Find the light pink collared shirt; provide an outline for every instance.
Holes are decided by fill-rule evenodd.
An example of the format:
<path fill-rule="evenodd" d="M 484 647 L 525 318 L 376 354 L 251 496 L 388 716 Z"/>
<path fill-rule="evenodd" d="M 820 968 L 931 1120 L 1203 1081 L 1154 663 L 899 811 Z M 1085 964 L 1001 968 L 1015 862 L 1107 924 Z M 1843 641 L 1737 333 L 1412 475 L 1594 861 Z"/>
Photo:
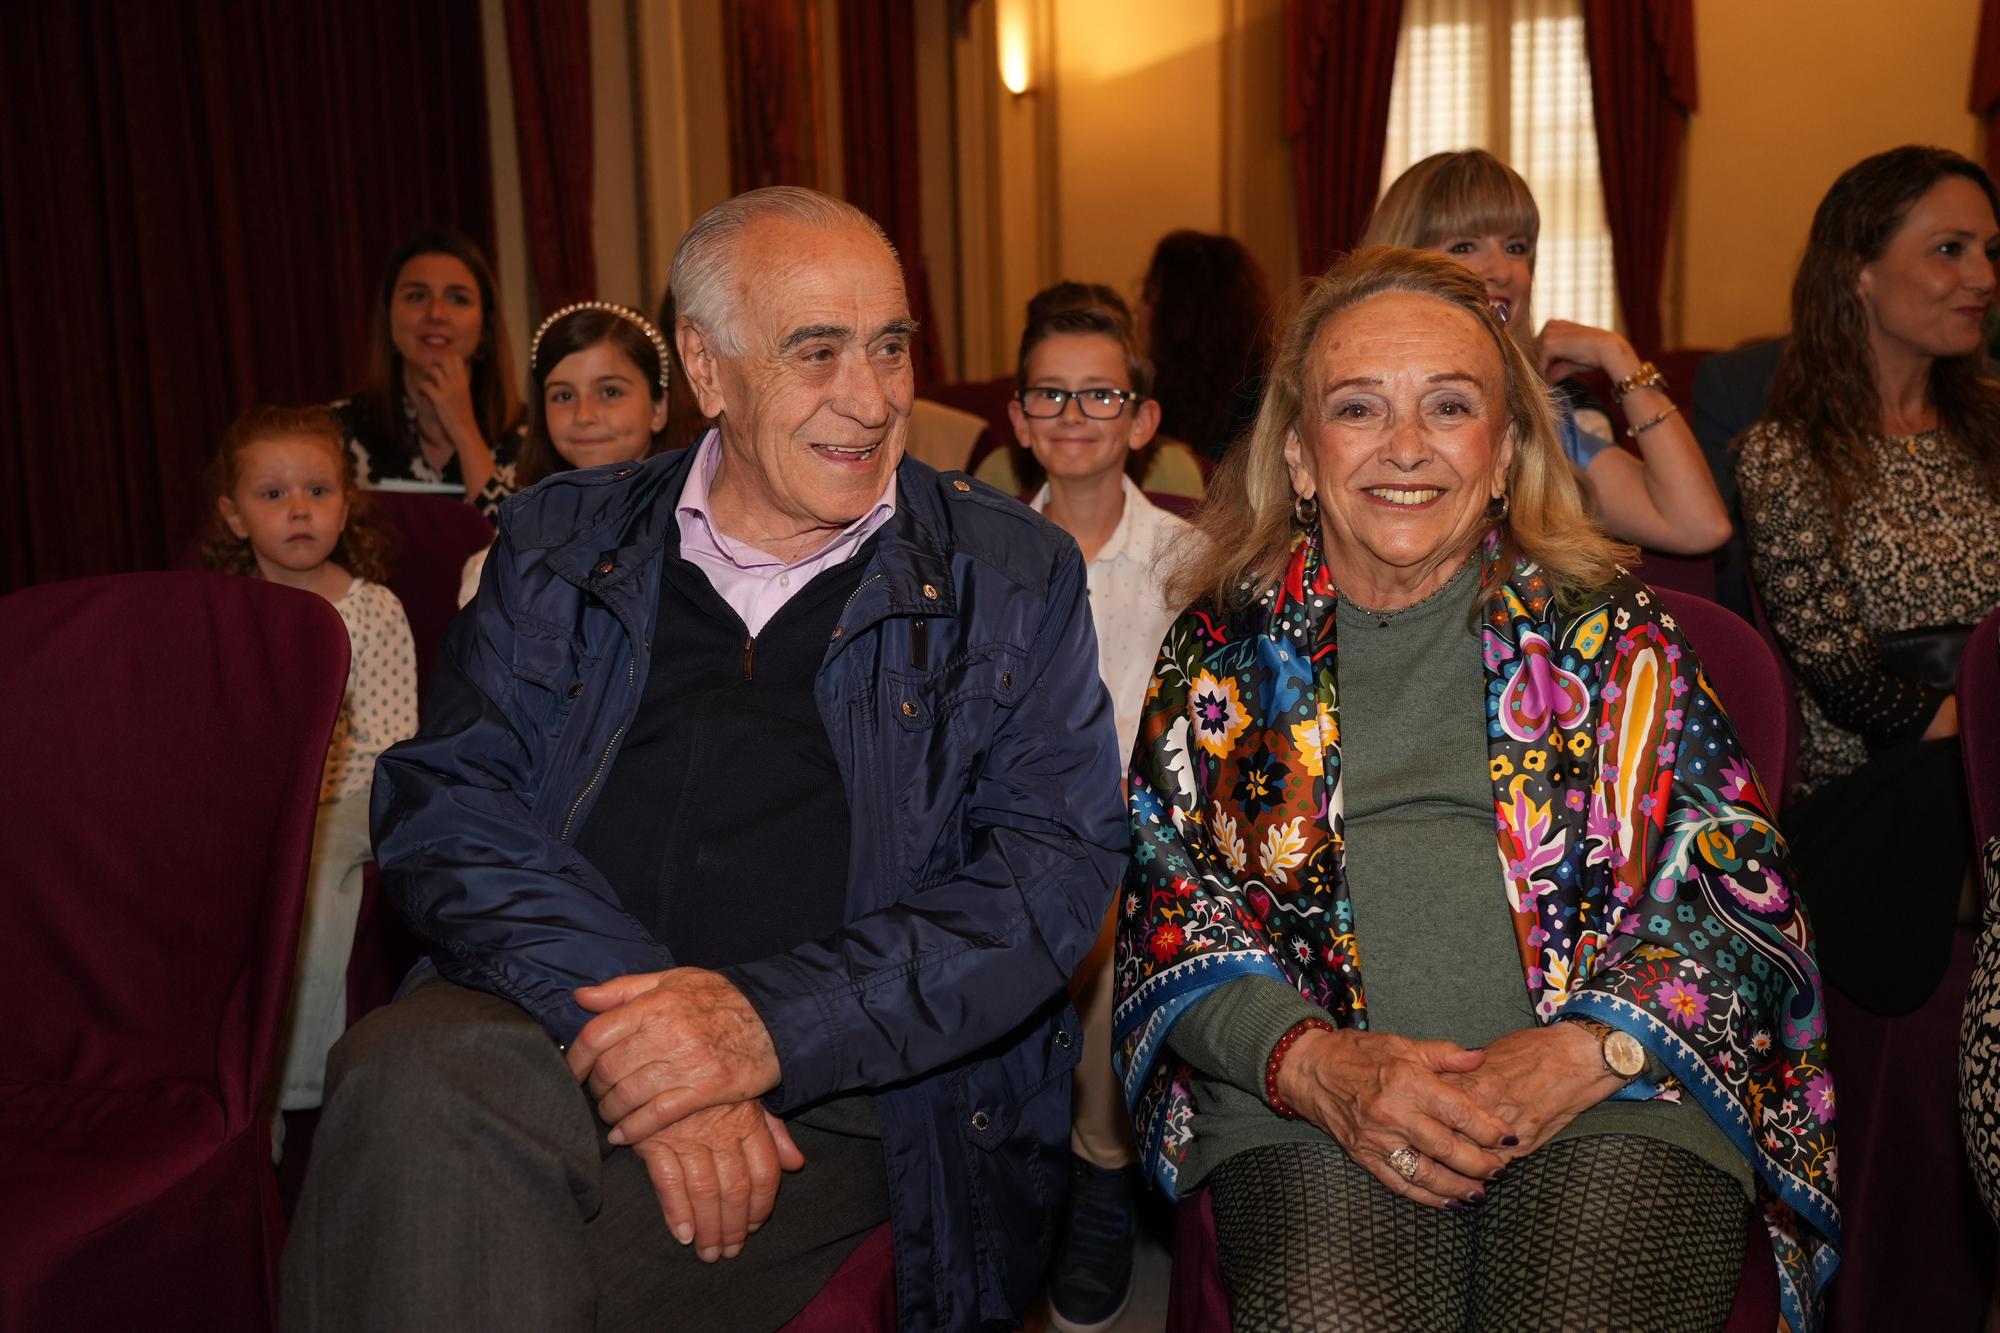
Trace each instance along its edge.
<path fill-rule="evenodd" d="M 877 503 L 816 553 L 791 563 L 731 538 L 717 527 L 710 510 L 710 489 L 722 455 L 719 431 L 711 429 L 700 443 L 676 510 L 681 535 L 680 556 L 700 568 L 717 594 L 738 614 L 752 638 L 758 635 L 780 608 L 820 573 L 851 558 L 865 541 L 895 513 L 896 479 L 893 471 Z"/>

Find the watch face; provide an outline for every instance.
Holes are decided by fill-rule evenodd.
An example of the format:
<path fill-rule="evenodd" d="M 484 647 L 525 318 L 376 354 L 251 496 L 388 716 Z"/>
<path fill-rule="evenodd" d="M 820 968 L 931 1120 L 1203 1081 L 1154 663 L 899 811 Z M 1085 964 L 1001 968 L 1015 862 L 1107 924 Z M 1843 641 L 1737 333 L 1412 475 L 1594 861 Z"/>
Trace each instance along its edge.
<path fill-rule="evenodd" d="M 1606 1063 L 1616 1075 L 1629 1079 L 1636 1077 L 1645 1070 L 1646 1058 L 1644 1047 L 1629 1033 L 1615 1031 L 1604 1037 L 1603 1050 Z"/>

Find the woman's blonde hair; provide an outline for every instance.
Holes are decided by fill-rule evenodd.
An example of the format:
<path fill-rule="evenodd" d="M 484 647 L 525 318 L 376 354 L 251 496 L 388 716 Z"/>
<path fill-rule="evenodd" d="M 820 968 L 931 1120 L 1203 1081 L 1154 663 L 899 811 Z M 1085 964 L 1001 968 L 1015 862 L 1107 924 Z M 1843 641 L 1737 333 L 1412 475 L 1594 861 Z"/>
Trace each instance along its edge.
<path fill-rule="evenodd" d="M 1566 605 L 1611 581 L 1634 552 L 1605 536 L 1590 520 L 1573 468 L 1562 448 L 1548 389 L 1526 354 L 1496 321 L 1480 281 L 1461 265 L 1433 252 L 1374 246 L 1345 257 L 1308 287 L 1275 352 L 1255 428 L 1218 469 L 1167 591 L 1174 604 L 1232 607 L 1254 597 L 1281 575 L 1295 534 L 1294 495 L 1284 456 L 1287 441 L 1295 435 L 1308 450 L 1314 424 L 1306 420 L 1307 404 L 1316 402 L 1314 353 L 1328 324 L 1337 316 L 1385 293 L 1412 293 L 1442 300 L 1473 317 L 1499 350 L 1505 379 L 1505 430 L 1515 446 L 1506 481 L 1507 513 L 1493 521 L 1502 536 L 1502 577 L 1523 556 L 1541 566 Z"/>
<path fill-rule="evenodd" d="M 1529 270 L 1533 273 L 1539 237 L 1539 211 L 1526 181 L 1508 165 L 1483 149 L 1436 153 L 1412 165 L 1393 182 L 1378 203 L 1359 245 L 1430 249 L 1457 237 L 1520 236 L 1527 242 Z M 1525 345 L 1533 339 L 1532 300 L 1522 299 L 1506 327 L 1511 336 Z"/>

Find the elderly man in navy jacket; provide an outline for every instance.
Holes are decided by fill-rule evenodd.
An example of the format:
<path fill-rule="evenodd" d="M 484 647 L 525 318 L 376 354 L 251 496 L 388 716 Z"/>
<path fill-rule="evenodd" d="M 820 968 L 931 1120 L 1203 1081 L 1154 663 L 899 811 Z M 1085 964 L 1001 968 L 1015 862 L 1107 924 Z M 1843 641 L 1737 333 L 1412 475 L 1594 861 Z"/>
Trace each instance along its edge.
<path fill-rule="evenodd" d="M 1038 1285 L 1067 1164 L 1069 1073 L 1081 1049 L 1064 984 L 1095 938 L 1127 845 L 1111 710 L 1098 676 L 1081 559 L 1070 540 L 1011 499 L 904 457 L 914 329 L 894 251 L 864 214 L 812 191 L 773 188 L 734 198 L 696 221 L 673 263 L 679 348 L 698 402 L 719 427 L 686 453 L 557 476 L 509 503 L 477 597 L 451 630 L 419 737 L 384 755 L 374 788 L 374 830 L 385 890 L 427 944 L 433 967 L 338 1046 L 310 1178 L 284 1266 L 288 1328 L 763 1329 L 788 1321 L 869 1231 L 890 1222 L 902 1328 L 957 1329 L 1017 1323 Z"/>

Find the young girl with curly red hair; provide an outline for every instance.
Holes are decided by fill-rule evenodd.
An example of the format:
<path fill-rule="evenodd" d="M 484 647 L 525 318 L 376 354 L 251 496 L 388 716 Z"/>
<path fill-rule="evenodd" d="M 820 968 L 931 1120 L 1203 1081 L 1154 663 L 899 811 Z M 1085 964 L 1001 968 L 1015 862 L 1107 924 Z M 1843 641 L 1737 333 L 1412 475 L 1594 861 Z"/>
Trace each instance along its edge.
<path fill-rule="evenodd" d="M 334 605 L 350 633 L 351 653 L 347 687 L 326 760 L 278 1097 L 280 1111 L 319 1106 L 327 1052 L 346 1026 L 345 973 L 359 912 L 364 864 L 371 858 L 367 811 L 375 759 L 384 749 L 416 732 L 415 650 L 403 606 L 386 586 L 385 544 L 366 495 L 353 485 L 339 426 L 324 408 L 258 407 L 231 425 L 209 473 L 215 509 L 204 539 L 203 562 L 207 569 L 261 578 L 322 596 Z"/>

